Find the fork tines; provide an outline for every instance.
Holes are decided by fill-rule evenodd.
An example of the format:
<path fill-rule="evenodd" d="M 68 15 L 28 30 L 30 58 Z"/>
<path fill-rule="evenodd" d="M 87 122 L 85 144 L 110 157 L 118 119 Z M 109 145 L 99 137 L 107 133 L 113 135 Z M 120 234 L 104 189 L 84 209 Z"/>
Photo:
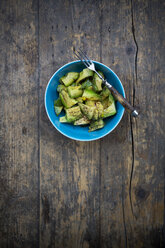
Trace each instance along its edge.
<path fill-rule="evenodd" d="M 84 52 L 80 49 L 76 51 L 73 51 L 76 57 L 82 61 L 86 67 L 89 67 L 92 63 L 92 62 Z"/>

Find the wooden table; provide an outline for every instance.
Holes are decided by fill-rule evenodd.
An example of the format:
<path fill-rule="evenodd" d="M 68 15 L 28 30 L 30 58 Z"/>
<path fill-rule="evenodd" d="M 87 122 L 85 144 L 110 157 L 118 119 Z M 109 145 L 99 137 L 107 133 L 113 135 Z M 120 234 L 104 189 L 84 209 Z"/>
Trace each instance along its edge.
<path fill-rule="evenodd" d="M 136 248 L 165 247 L 164 210 L 165 119 L 165 99 L 164 95 L 165 63 L 164 57 L 165 33 L 165 6 L 163 0 L 102 0 L 95 1 L 65 0 L 61 1 L 43 0 L 34 1 L 30 0 L 0 0 L 0 67 L 1 73 L 0 88 L 0 153 L 1 157 L 0 184 L 1 215 L 0 220 L 0 247 L 33 248 L 41 247 L 46 248 L 101 248 L 118 248 L 123 247 Z M 113 69 L 122 81 L 127 97 L 132 104 L 141 108 L 141 115 L 136 119 L 132 119 L 126 112 L 118 127 L 110 134 L 104 138 L 91 142 L 83 142 L 73 141 L 58 133 L 49 121 L 44 109 L 44 92 L 50 76 L 60 67 L 64 64 L 75 59 L 72 52 L 73 47 L 81 47 L 94 59 L 102 62 Z"/>

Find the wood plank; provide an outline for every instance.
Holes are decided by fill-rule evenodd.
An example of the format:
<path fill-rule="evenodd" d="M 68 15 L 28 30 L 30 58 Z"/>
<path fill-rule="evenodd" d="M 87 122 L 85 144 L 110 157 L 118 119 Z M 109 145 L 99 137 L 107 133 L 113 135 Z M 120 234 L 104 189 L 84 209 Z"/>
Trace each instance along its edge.
<path fill-rule="evenodd" d="M 102 186 L 101 199 L 102 204 L 101 209 L 101 242 L 104 247 L 164 247 L 163 233 L 164 193 L 164 175 L 163 171 L 164 153 L 164 130 L 163 125 L 165 116 L 162 111 L 164 104 L 163 88 L 164 68 L 164 61 L 161 55 L 163 52 L 163 23 L 163 5 L 157 1 L 136 1 L 135 3 L 125 1 L 106 3 L 106 9 L 103 13 L 103 22 L 102 26 L 110 30 L 109 36 L 105 30 L 102 48 L 102 57 L 104 62 L 112 64 L 112 68 L 118 74 L 122 81 L 126 90 L 126 94 L 135 105 L 140 105 L 141 109 L 141 115 L 136 120 L 132 119 L 130 123 L 126 114 L 121 124 L 111 136 L 111 139 L 105 138 L 101 144 L 103 156 L 102 158 L 101 183 Z M 108 19 L 106 15 L 107 11 L 110 14 Z M 109 46 L 109 54 L 107 52 Z"/>
<path fill-rule="evenodd" d="M 99 175 L 100 141 L 86 143 L 70 140 L 59 133 L 52 127 L 45 113 L 44 106 L 41 106 L 41 139 L 40 143 L 41 151 L 41 223 L 41 247 L 99 247 Z M 94 21 L 99 24 L 98 7 L 88 1 L 84 1 L 83 4 L 79 1 L 56 1 L 56 3 L 45 1 L 40 1 L 40 54 L 41 76 L 40 75 L 41 99 L 42 99 L 47 82 L 51 75 L 60 67 L 64 64 L 75 59 L 72 52 L 73 46 L 86 48 L 90 56 L 98 60 L 99 48 L 99 33 L 91 30 L 91 24 L 94 28 Z M 49 8 L 49 15 L 46 14 Z M 87 23 L 91 23 L 90 27 Z M 90 21 L 92 16 L 92 23 Z"/>
<path fill-rule="evenodd" d="M 138 245 L 145 247 L 165 247 L 165 240 L 163 240 L 164 204 L 164 170 L 165 130 L 164 126 L 165 120 L 165 116 L 163 110 L 165 106 L 164 91 L 164 81 L 165 75 L 164 68 L 165 62 L 163 56 L 164 37 L 165 33 L 164 24 L 164 14 L 165 8 L 164 1 L 153 1 L 139 1 L 133 2 L 134 39 L 137 44 L 138 51 L 137 56 L 137 63 L 135 62 L 136 73 L 137 77 L 135 83 L 135 104 L 139 104 L 141 109 L 141 116 L 133 124 L 134 150 L 134 167 L 132 181 L 132 197 L 134 213 L 136 222 L 134 222 L 136 236 L 133 243 L 134 247 L 139 247 Z"/>
<path fill-rule="evenodd" d="M 0 227 L 0 247 L 38 247 L 38 117 L 38 88 L 37 84 L 38 74 L 38 60 L 37 37 L 37 5 L 32 1 L 0 1 L 0 47 L 1 51 L 0 70 L 1 79 L 0 100 L 0 163 L 0 200 L 1 204 Z"/>
<path fill-rule="evenodd" d="M 101 141 L 101 219 L 101 241 L 102 247 L 127 247 L 128 239 L 131 234 L 131 225 L 129 228 L 129 235 L 128 230 L 129 221 L 133 219 L 132 218 L 129 195 L 129 180 L 132 163 L 132 139 L 130 119 L 129 115 L 126 112 L 121 122 L 115 130 Z M 102 44 L 101 46 L 102 62 L 111 68 L 119 77 L 124 87 L 128 101 L 132 102 L 133 96 L 134 61 L 135 54 L 136 50 L 131 30 L 131 6 L 129 1 L 104 1 L 104 7 L 102 11 L 102 16 L 101 20 L 102 26 Z M 129 218 L 127 224 L 126 214 Z"/>

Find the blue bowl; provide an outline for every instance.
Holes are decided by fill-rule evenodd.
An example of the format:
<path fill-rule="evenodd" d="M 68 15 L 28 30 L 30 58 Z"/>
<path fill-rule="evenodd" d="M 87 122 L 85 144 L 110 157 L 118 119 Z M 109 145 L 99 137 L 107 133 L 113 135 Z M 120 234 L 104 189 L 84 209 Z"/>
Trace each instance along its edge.
<path fill-rule="evenodd" d="M 64 116 L 64 111 L 57 117 L 54 110 L 54 100 L 58 98 L 58 93 L 56 90 L 57 86 L 59 83 L 59 79 L 64 75 L 69 72 L 78 72 L 82 71 L 85 67 L 81 61 L 73 61 L 63 66 L 58 70 L 54 74 L 49 81 L 45 93 L 45 106 L 47 114 L 51 122 L 56 129 L 61 133 L 67 137 L 75 140 L 82 141 L 90 141 L 99 139 L 105 136 L 114 130 L 121 120 L 124 113 L 124 109 L 122 105 L 118 102 L 116 102 L 117 114 L 111 117 L 104 119 L 105 124 L 104 128 L 92 132 L 88 132 L 89 126 L 74 126 L 73 124 L 63 123 L 59 123 L 59 117 Z M 96 69 L 102 71 L 107 81 L 111 83 L 118 91 L 121 94 L 125 97 L 124 89 L 121 82 L 115 73 L 109 68 L 103 64 L 95 61 L 94 62 Z"/>

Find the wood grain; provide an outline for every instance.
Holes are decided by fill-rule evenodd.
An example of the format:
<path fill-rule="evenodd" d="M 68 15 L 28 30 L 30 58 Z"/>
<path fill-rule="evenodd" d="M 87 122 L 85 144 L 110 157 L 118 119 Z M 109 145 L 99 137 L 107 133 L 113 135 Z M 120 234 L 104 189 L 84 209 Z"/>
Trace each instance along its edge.
<path fill-rule="evenodd" d="M 0 90 L 0 207 L 1 211 L 0 218 L 0 247 L 37 247 L 39 234 L 38 231 L 38 149 L 38 87 L 37 83 L 38 77 L 38 61 L 37 38 L 37 25 L 36 21 L 37 15 L 37 5 L 30 1 L 1 1 L 0 8 L 0 27 L 1 25 L 0 34 L 1 39 L 0 42 L 1 55 L 0 66 L 1 75 Z"/>
<path fill-rule="evenodd" d="M 129 247 L 129 239 L 132 233 L 132 229 L 130 223 L 132 220 L 132 215 L 129 196 L 129 181 L 132 163 L 132 140 L 131 125 L 129 116 L 126 112 L 118 127 L 109 135 L 102 140 L 101 141 L 101 220 L 100 218 L 101 226 L 101 247 Z M 102 11 L 102 35 L 103 37 L 101 46 L 102 62 L 110 67 L 120 78 L 125 90 L 128 101 L 133 105 L 133 89 L 134 67 L 134 58 L 136 49 L 134 43 L 132 35 L 131 14 L 131 4 L 127 1 L 118 1 L 118 3 L 113 1 L 104 1 L 105 6 Z M 129 217 L 128 221 L 126 220 L 127 214 Z"/>
<path fill-rule="evenodd" d="M 40 161 L 41 173 L 41 236 L 40 240 L 41 247 L 86 247 L 95 246 L 99 247 L 99 191 L 100 141 L 92 142 L 88 143 L 72 141 L 58 133 L 55 129 L 50 126 L 45 113 L 44 107 L 42 105 L 41 111 Z M 96 12 L 98 8 L 87 1 L 81 2 L 73 1 L 71 4 L 67 1 L 63 1 L 63 5 L 59 0 L 55 5 L 51 5 L 47 2 L 41 0 L 40 7 L 40 64 L 41 68 L 40 85 L 42 85 L 41 99 L 43 98 L 43 94 L 49 77 L 60 67 L 69 61 L 76 60 L 73 56 L 73 47 L 84 46 L 82 47 L 88 49 L 89 55 L 98 59 L 99 49 L 99 43 L 96 42 L 100 38 L 99 34 L 91 32 L 91 28 L 87 25 L 92 17 L 99 24 L 99 17 Z M 45 18 L 45 10 L 50 9 L 49 15 Z M 89 46 L 93 47 L 92 52 Z"/>
<path fill-rule="evenodd" d="M 1 81 L 0 86 L 0 248 L 12 247 L 77 248 L 150 248 L 165 247 L 164 210 L 164 186 L 165 116 L 164 112 L 165 104 L 164 92 L 165 62 L 163 54 L 165 45 L 164 37 L 165 33 L 165 5 L 163 0 L 121 0 L 115 1 L 101 0 L 97 1 L 79 0 L 47 0 L 29 1 L 13 0 L 1 0 L 0 5 L 0 49 L 1 53 L 0 68 Z M 100 140 L 91 142 L 83 142 L 73 141 L 60 134 L 51 124 L 46 115 L 44 105 L 44 93 L 48 80 L 57 69 L 66 63 L 75 59 L 71 50 L 81 47 L 91 58 L 102 62 L 111 68 L 119 77 L 124 86 L 127 98 L 134 107 L 140 107 L 140 116 L 135 120 L 126 113 L 118 126 L 112 133 Z"/>
<path fill-rule="evenodd" d="M 133 136 L 134 144 L 133 149 L 134 159 L 133 164 L 134 166 L 132 176 L 132 193 L 133 210 L 135 218 L 133 223 L 136 236 L 134 234 L 134 239 L 136 243 L 131 243 L 136 247 L 142 245 L 145 247 L 162 247 L 165 245 L 163 240 L 164 204 L 164 164 L 165 136 L 163 123 L 165 122 L 165 116 L 162 110 L 165 106 L 164 95 L 164 60 L 162 54 L 163 54 L 164 38 L 164 29 L 163 25 L 164 21 L 164 13 L 165 7 L 163 1 L 137 1 L 132 3 L 134 28 L 134 37 L 137 48 L 137 57 L 135 57 L 135 66 L 134 103 L 141 105 L 141 113 L 140 118 L 133 123 Z M 148 239 L 145 237 L 151 237 Z"/>

